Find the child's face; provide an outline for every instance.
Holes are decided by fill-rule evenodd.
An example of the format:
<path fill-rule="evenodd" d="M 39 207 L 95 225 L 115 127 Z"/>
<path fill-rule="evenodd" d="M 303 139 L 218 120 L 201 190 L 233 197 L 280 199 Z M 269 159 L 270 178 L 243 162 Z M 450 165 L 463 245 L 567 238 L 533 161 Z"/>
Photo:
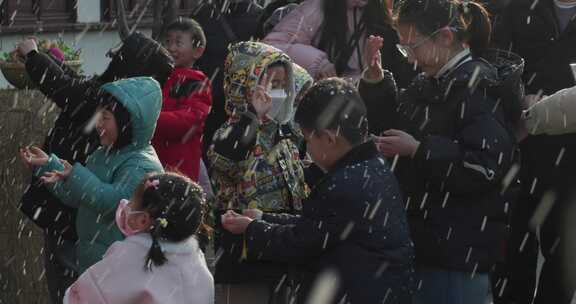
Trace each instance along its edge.
<path fill-rule="evenodd" d="M 271 89 L 285 89 L 287 86 L 288 78 L 286 68 L 282 65 L 276 65 L 278 66 L 269 67 L 266 72 L 269 83 L 270 81 Z"/>
<path fill-rule="evenodd" d="M 101 110 L 99 113 L 99 117 L 96 126 L 97 131 L 99 135 L 100 141 L 101 146 L 111 146 L 115 143 L 118 138 L 118 129 L 116 120 L 113 113 L 108 110 Z"/>
<path fill-rule="evenodd" d="M 126 223 L 132 231 L 148 231 L 152 223 L 151 217 L 147 211 L 141 209 L 140 202 L 137 197 L 132 197 L 129 202 L 127 210 L 129 212 L 125 215 L 127 216 Z"/>
<path fill-rule="evenodd" d="M 327 171 L 333 164 L 332 158 L 330 153 L 334 148 L 331 143 L 330 136 L 326 131 L 315 131 L 303 129 L 303 134 L 306 141 L 307 152 L 310 157 L 314 163 L 324 171 Z"/>
<path fill-rule="evenodd" d="M 163 46 L 167 49 L 174 60 L 176 67 L 191 67 L 202 55 L 205 48 L 197 46 L 195 41 L 193 41 L 190 33 L 185 32 L 176 30 L 176 31 L 168 31 L 163 42 Z"/>

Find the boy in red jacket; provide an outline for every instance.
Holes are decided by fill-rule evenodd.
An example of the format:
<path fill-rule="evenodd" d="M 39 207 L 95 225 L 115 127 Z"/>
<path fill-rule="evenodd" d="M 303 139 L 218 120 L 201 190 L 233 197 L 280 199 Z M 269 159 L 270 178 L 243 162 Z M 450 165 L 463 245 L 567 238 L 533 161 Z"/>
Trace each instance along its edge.
<path fill-rule="evenodd" d="M 196 21 L 186 18 L 180 18 L 168 26 L 162 42 L 173 58 L 175 63 L 175 69 L 163 86 L 163 103 L 155 134 L 152 143 L 164 167 L 168 169 L 175 169 L 183 173 L 195 181 L 198 180 L 201 157 L 202 137 L 205 120 L 210 110 L 212 102 L 211 91 L 209 80 L 204 73 L 193 68 L 194 63 L 203 55 L 206 44 L 206 39 L 202 28 Z"/>

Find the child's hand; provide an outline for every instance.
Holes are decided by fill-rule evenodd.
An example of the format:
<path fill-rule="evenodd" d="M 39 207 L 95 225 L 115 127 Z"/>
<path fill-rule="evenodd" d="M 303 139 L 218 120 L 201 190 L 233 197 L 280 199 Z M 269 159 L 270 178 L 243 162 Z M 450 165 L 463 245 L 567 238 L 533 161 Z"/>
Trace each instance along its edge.
<path fill-rule="evenodd" d="M 392 129 L 384 132 L 384 136 L 380 137 L 375 135 L 374 139 L 379 151 L 386 157 L 392 157 L 397 155 L 402 156 L 408 156 L 412 157 L 415 155 L 420 144 L 413 136 L 405 132 L 398 130 Z"/>
<path fill-rule="evenodd" d="M 267 91 L 270 86 L 268 79 L 268 77 L 265 73 L 262 77 L 261 84 L 257 85 L 250 97 L 250 101 L 254 108 L 259 119 L 263 120 L 268 112 L 272 109 L 272 101 L 270 96 Z"/>
<path fill-rule="evenodd" d="M 370 80 L 375 80 L 383 78 L 383 71 L 381 63 L 381 54 L 380 50 L 383 46 L 384 41 L 382 37 L 370 35 L 367 40 L 364 55 L 364 62 L 367 67 L 365 74 L 365 77 Z"/>
<path fill-rule="evenodd" d="M 20 56 L 25 58 L 29 52 L 33 51 L 38 51 L 37 43 L 35 39 L 33 38 L 29 38 L 24 40 L 18 44 L 17 50 Z"/>
<path fill-rule="evenodd" d="M 64 170 L 62 171 L 58 171 L 46 172 L 40 179 L 43 183 L 48 184 L 53 184 L 57 182 L 66 180 L 70 174 L 72 170 L 72 165 L 66 161 L 65 160 L 61 160 L 64 166 Z"/>
<path fill-rule="evenodd" d="M 248 217 L 240 215 L 232 211 L 233 212 L 229 211 L 222 216 L 222 224 L 224 228 L 233 234 L 240 234 L 244 233 L 248 226 L 252 221 L 252 219 Z"/>
<path fill-rule="evenodd" d="M 244 216 L 248 217 L 255 220 L 260 220 L 262 217 L 263 213 L 264 212 L 258 209 L 254 208 L 252 209 L 246 209 L 242 212 Z"/>
<path fill-rule="evenodd" d="M 35 146 L 30 147 L 22 148 L 20 150 L 20 156 L 23 162 L 30 168 L 41 166 L 47 163 L 50 157 L 42 150 Z"/>

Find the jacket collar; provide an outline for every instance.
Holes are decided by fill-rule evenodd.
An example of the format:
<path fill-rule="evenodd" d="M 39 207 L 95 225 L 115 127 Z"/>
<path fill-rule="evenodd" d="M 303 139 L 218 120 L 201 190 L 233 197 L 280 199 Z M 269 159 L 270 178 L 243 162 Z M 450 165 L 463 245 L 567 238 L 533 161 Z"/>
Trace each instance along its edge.
<path fill-rule="evenodd" d="M 444 76 L 449 74 L 453 71 L 457 69 L 460 65 L 472 59 L 471 56 L 469 48 L 465 48 L 448 61 L 438 72 L 434 77 L 438 79 Z"/>
<path fill-rule="evenodd" d="M 347 166 L 351 165 L 377 157 L 379 154 L 375 144 L 373 141 L 369 141 L 355 147 L 342 157 L 328 173 L 327 176 L 338 170 Z"/>

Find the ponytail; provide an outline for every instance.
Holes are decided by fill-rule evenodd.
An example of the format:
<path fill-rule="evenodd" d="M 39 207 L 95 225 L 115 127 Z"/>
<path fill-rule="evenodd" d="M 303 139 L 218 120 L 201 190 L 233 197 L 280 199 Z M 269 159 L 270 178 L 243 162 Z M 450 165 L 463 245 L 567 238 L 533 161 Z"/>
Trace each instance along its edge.
<path fill-rule="evenodd" d="M 164 254 L 160 245 L 159 240 L 162 234 L 162 229 L 164 229 L 167 224 L 166 219 L 162 218 L 157 218 L 154 222 L 153 226 L 151 227 L 150 232 L 152 239 L 152 244 L 148 252 L 145 267 L 147 271 L 152 271 L 152 265 L 157 267 L 162 266 L 167 260 Z"/>
<path fill-rule="evenodd" d="M 489 46 L 492 28 L 488 11 L 483 6 L 483 5 L 473 0 L 469 1 L 465 0 L 464 1 L 458 0 L 456 1 L 461 1 L 458 5 L 461 15 L 464 19 L 465 27 L 466 41 L 470 48 L 473 54 L 479 56 Z"/>
<path fill-rule="evenodd" d="M 162 249 L 160 241 L 175 242 L 181 242 L 200 232 L 210 235 L 210 228 L 203 224 L 207 206 L 204 193 L 201 187 L 185 176 L 174 173 L 164 173 L 147 176 L 134 194 L 135 198 L 140 200 L 142 210 L 146 210 L 154 220 L 149 230 L 152 242 L 146 258 L 144 267 L 146 271 L 151 271 L 153 267 L 158 267 L 164 265 L 167 259 Z"/>

